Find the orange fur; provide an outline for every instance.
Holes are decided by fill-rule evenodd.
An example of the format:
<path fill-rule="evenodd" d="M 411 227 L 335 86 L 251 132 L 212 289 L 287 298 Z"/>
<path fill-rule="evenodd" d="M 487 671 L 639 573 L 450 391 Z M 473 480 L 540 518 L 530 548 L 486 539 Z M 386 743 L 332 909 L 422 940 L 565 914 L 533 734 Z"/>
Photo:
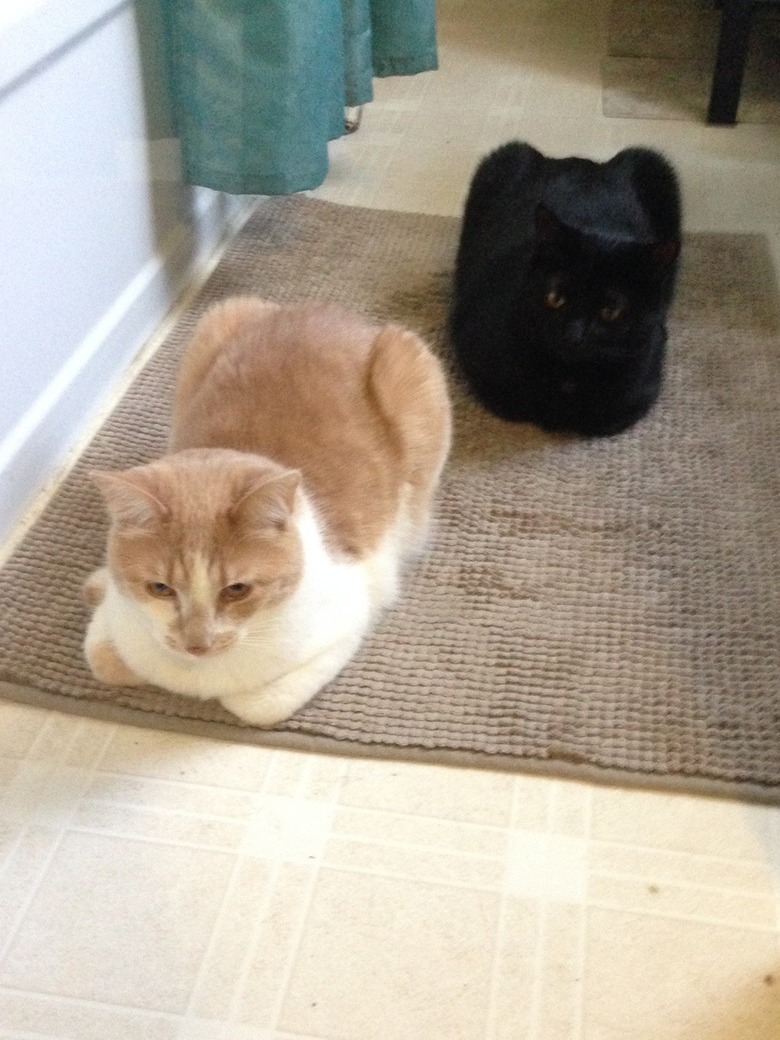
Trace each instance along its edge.
<path fill-rule="evenodd" d="M 401 563 L 421 547 L 451 436 L 450 406 L 442 370 L 419 336 L 394 324 L 378 327 L 335 305 L 319 303 L 284 306 L 242 296 L 212 307 L 200 322 L 182 360 L 176 388 L 169 453 L 157 461 L 121 472 L 94 473 L 111 517 L 106 566 L 86 581 L 84 596 L 95 612 L 85 641 L 86 657 L 98 679 L 127 684 L 143 680 L 198 697 L 215 696 L 246 720 L 266 725 L 288 716 L 344 666 L 379 609 L 393 601 Z"/>
<path fill-rule="evenodd" d="M 334 548 L 359 557 L 373 549 L 398 512 L 401 490 L 407 484 L 420 526 L 425 526 L 433 491 L 450 442 L 450 410 L 443 370 L 418 336 L 393 324 L 380 328 L 335 305 L 317 303 L 284 307 L 248 297 L 237 297 L 213 307 L 202 320 L 184 358 L 175 397 L 171 450 L 193 447 L 230 447 L 249 452 L 258 451 L 303 474 L 304 484 L 324 518 Z"/>

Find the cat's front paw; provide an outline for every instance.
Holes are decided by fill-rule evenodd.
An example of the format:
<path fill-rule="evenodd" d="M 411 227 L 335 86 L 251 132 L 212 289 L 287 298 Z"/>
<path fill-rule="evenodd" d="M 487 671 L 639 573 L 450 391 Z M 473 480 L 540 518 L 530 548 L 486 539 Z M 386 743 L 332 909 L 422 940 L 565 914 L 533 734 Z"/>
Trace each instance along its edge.
<path fill-rule="evenodd" d="M 299 696 L 291 695 L 291 692 L 283 693 L 275 688 L 271 693 L 268 687 L 254 694 L 248 694 L 238 697 L 220 698 L 222 705 L 244 722 L 250 725 L 266 728 L 285 721 L 304 703 Z"/>
<path fill-rule="evenodd" d="M 269 727 L 285 721 L 310 700 L 339 672 L 355 648 L 349 644 L 348 649 L 332 648 L 314 659 L 267 684 L 259 690 L 220 698 L 223 705 L 244 721 L 254 726 Z"/>
<path fill-rule="evenodd" d="M 108 685 L 117 686 L 131 686 L 142 685 L 143 681 L 130 669 L 119 655 L 114 646 L 109 640 L 101 640 L 86 647 L 85 652 L 86 659 L 95 678 L 99 681 Z"/>

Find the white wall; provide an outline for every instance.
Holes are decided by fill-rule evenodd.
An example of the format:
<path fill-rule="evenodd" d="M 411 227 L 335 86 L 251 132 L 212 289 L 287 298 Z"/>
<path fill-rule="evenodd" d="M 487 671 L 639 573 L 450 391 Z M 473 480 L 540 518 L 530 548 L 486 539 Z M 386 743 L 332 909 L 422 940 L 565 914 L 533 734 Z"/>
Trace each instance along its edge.
<path fill-rule="evenodd" d="M 40 488 L 53 475 L 144 342 L 163 317 L 187 280 L 213 249 L 226 226 L 243 214 L 249 201 L 183 185 L 162 66 L 158 0 L 6 0 L 0 12 L 0 543 Z"/>

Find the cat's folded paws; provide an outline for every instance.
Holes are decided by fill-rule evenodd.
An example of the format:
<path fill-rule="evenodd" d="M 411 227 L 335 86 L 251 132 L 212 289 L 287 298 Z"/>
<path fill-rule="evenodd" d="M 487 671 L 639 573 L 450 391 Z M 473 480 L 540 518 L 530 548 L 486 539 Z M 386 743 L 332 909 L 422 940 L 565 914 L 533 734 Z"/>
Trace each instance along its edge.
<path fill-rule="evenodd" d="M 115 686 L 130 686 L 143 685 L 143 681 L 128 667 L 120 656 L 111 642 L 107 640 L 100 640 L 86 647 L 85 652 L 86 658 L 94 677 L 104 684 Z"/>
<path fill-rule="evenodd" d="M 304 664 L 271 681 L 258 690 L 220 698 L 222 704 L 245 722 L 256 726 L 268 727 L 285 721 L 310 700 L 337 675 L 356 651 L 361 639 L 360 633 L 352 633 L 350 637 L 338 642 Z"/>
<path fill-rule="evenodd" d="M 270 695 L 264 690 L 254 694 L 228 698 L 220 698 L 222 705 L 244 722 L 250 725 L 266 728 L 285 721 L 304 703 L 299 696 L 294 698 Z"/>

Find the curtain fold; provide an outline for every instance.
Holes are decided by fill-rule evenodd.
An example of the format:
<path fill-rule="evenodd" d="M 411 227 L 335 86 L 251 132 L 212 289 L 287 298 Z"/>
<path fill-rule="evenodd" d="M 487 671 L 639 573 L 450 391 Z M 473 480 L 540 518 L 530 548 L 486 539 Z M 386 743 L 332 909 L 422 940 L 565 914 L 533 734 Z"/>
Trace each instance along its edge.
<path fill-rule="evenodd" d="M 185 180 L 231 193 L 286 194 L 316 187 L 324 180 L 328 167 L 327 143 L 344 132 L 344 107 L 363 104 L 372 99 L 372 77 L 411 74 L 437 68 L 435 0 L 160 0 L 164 14 L 166 54 L 176 130 L 181 140 Z"/>

